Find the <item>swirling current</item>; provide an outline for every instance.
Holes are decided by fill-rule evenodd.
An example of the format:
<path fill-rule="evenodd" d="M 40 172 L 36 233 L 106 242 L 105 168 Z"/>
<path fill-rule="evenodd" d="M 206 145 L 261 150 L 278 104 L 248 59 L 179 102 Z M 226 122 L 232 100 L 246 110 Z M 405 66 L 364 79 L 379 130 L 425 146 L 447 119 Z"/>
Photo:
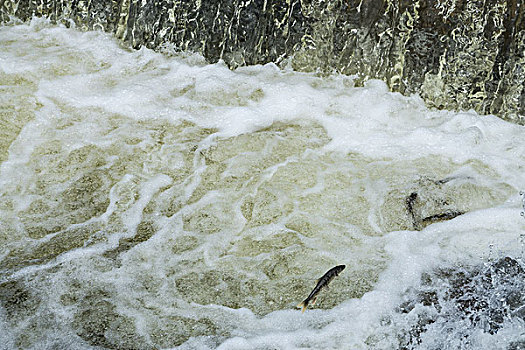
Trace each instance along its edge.
<path fill-rule="evenodd" d="M 391 91 L 383 81 L 373 79 L 356 84 L 357 76 L 307 73 L 269 63 L 229 69 L 222 61 L 211 64 L 199 54 L 165 48 L 161 54 L 146 48 L 131 50 L 103 31 L 82 31 L 35 18 L 29 22 L 0 26 L 0 348 L 13 349 L 525 349 L 524 227 L 520 190 L 524 189 L 525 137 L 523 126 L 471 110 L 459 111 L 430 109 L 418 94 L 404 95 Z M 347 267 L 304 315 L 296 308 L 324 272 L 341 263 Z"/>

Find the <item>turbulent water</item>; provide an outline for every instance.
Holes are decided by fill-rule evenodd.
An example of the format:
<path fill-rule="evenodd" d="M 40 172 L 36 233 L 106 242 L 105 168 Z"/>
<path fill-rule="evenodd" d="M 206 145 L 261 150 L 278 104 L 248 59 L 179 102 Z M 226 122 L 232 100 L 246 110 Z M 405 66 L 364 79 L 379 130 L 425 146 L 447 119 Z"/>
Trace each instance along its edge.
<path fill-rule="evenodd" d="M 361 349 L 525 349 L 525 223 L 519 191 L 524 187 L 525 127 L 470 111 L 456 112 L 427 109 L 418 95 L 407 97 L 389 91 L 384 83 L 373 80 L 355 88 L 352 77 L 342 75 L 322 76 L 281 69 L 272 64 L 229 70 L 223 63 L 207 64 L 201 56 L 171 51 L 128 50 L 102 32 L 81 32 L 34 19 L 30 24 L 1 26 L 0 34 L 0 347 L 11 349 Z M 339 263 L 347 267 L 303 315 L 295 306 L 308 295 L 321 275 Z"/>

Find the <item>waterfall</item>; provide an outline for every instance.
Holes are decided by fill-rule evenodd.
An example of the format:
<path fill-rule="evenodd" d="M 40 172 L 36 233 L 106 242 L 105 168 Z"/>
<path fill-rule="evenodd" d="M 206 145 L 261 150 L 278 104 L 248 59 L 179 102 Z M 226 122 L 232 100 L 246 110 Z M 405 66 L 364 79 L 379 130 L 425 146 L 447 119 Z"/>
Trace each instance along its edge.
<path fill-rule="evenodd" d="M 384 80 L 390 89 L 408 95 L 418 92 L 429 106 L 441 109 L 473 109 L 480 114 L 495 114 L 507 120 L 520 124 L 525 124 L 525 6 L 518 0 L 463 1 L 459 0 L 421 0 L 408 2 L 397 0 L 334 0 L 330 1 L 292 0 L 211 0 L 207 1 L 161 0 L 103 0 L 81 1 L 37 0 L 2 0 L 0 4 L 0 21 L 7 22 L 14 16 L 24 21 L 36 16 L 43 16 L 68 25 L 74 24 L 83 30 L 102 30 L 110 32 L 133 48 L 145 47 L 159 49 L 168 45 L 177 50 L 199 52 L 211 63 L 223 60 L 230 67 L 268 63 L 289 64 L 297 71 L 314 71 L 324 74 L 338 72 L 359 77 L 358 84 L 372 78 Z"/>

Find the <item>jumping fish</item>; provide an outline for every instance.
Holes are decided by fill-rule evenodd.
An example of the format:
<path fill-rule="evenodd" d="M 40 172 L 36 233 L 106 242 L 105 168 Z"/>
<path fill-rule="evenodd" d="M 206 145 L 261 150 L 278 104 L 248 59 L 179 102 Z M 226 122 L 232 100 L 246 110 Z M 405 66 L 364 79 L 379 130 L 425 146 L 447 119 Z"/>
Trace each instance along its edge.
<path fill-rule="evenodd" d="M 299 304 L 297 306 L 298 308 L 302 308 L 302 313 L 304 313 L 310 302 L 313 300 L 312 305 L 316 303 L 318 293 L 322 290 L 321 289 L 326 287 L 328 290 L 328 284 L 340 273 L 345 269 L 345 265 L 339 265 L 334 267 L 325 273 L 322 277 L 317 280 L 317 284 L 307 298 Z"/>

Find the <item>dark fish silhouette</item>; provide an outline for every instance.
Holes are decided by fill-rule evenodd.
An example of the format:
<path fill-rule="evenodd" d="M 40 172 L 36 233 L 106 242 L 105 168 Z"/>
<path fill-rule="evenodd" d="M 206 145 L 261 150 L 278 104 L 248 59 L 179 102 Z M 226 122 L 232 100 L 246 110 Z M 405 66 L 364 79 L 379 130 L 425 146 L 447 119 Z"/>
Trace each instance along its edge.
<path fill-rule="evenodd" d="M 317 295 L 324 287 L 328 288 L 328 284 L 340 273 L 345 269 L 345 265 L 339 265 L 327 271 L 321 278 L 319 278 L 316 285 L 308 297 L 304 301 L 297 305 L 298 308 L 302 308 L 303 314 L 311 300 L 313 306 L 317 299 Z"/>

